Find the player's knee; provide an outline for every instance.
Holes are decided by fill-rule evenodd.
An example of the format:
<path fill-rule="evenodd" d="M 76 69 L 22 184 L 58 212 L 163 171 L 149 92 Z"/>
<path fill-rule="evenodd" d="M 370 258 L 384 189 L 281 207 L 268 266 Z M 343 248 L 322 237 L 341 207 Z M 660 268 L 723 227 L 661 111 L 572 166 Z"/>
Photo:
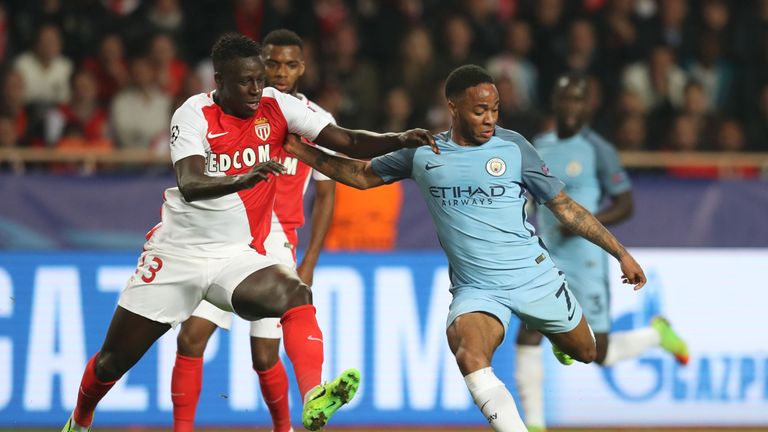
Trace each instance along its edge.
<path fill-rule="evenodd" d="M 204 353 L 208 341 L 207 339 L 203 339 L 193 334 L 181 331 L 177 338 L 177 350 L 178 354 L 188 357 L 202 357 Z"/>
<path fill-rule="evenodd" d="M 490 366 L 490 359 L 481 353 L 479 352 L 463 348 L 459 348 L 455 354 L 456 361 L 463 375 L 465 375 L 474 371 L 482 369 Z"/>
<path fill-rule="evenodd" d="M 299 278 L 286 278 L 283 282 L 283 290 L 285 293 L 286 303 L 286 307 L 284 312 L 292 308 L 312 303 L 312 293 L 308 285 L 304 284 Z"/>
<path fill-rule="evenodd" d="M 109 382 L 118 380 L 126 371 L 121 365 L 117 356 L 113 353 L 109 351 L 103 351 L 102 349 L 94 365 L 94 373 L 99 380 L 103 382 Z"/>
<path fill-rule="evenodd" d="M 263 350 L 252 354 L 253 368 L 258 371 L 265 371 L 272 368 L 277 362 L 279 358 L 279 353 L 268 350 Z"/>

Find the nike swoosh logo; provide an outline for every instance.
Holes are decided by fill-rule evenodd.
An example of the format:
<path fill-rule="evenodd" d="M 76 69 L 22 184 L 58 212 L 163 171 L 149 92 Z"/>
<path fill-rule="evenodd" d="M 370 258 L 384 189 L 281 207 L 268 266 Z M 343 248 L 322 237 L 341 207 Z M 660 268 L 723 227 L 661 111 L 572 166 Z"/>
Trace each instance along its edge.
<path fill-rule="evenodd" d="M 216 133 L 216 134 L 210 132 L 206 135 L 208 139 L 212 139 L 223 136 L 229 133 L 229 132 Z"/>
<path fill-rule="evenodd" d="M 322 342 L 324 341 L 320 338 L 315 337 L 311 336 L 308 336 L 307 339 L 313 341 L 317 341 Z"/>
<path fill-rule="evenodd" d="M 444 164 L 432 165 L 428 162 L 427 162 L 425 166 L 425 168 L 427 171 L 431 170 L 435 168 L 442 167 L 443 165 Z"/>

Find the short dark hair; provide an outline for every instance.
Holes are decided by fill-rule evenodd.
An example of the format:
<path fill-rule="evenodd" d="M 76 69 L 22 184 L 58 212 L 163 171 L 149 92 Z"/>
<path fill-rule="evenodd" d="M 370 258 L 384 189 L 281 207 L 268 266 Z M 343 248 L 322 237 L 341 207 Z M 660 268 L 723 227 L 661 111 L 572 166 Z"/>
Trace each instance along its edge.
<path fill-rule="evenodd" d="M 259 57 L 261 53 L 261 49 L 258 43 L 246 36 L 236 33 L 227 33 L 219 37 L 213 47 L 211 55 L 215 71 L 220 71 L 223 66 L 227 63 L 238 58 Z"/>
<path fill-rule="evenodd" d="M 447 77 L 445 85 L 445 96 L 449 99 L 455 98 L 468 88 L 484 83 L 495 84 L 494 79 L 486 70 L 479 66 L 475 65 L 463 65 L 452 71 Z"/>
<path fill-rule="evenodd" d="M 278 29 L 270 32 L 266 35 L 262 42 L 264 46 L 268 45 L 283 46 L 297 46 L 301 49 L 303 49 L 303 41 L 299 35 L 293 31 L 286 29 Z"/>

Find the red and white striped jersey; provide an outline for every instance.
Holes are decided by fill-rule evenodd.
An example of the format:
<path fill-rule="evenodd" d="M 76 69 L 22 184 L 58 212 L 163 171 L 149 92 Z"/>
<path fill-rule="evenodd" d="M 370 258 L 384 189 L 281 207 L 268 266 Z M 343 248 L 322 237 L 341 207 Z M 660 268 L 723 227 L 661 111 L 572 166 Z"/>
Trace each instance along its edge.
<path fill-rule="evenodd" d="M 209 176 L 226 176 L 246 173 L 256 164 L 275 158 L 285 164 L 286 155 L 283 144 L 288 133 L 295 133 L 312 141 L 331 121 L 328 115 L 311 110 L 307 104 L 290 95 L 284 94 L 268 86 L 263 92 L 257 111 L 251 118 L 243 119 L 226 114 L 213 100 L 213 93 L 193 95 L 175 112 L 171 122 L 170 150 L 173 163 L 195 154 L 206 158 L 205 174 Z M 177 187 L 166 189 L 162 211 L 162 222 L 148 241 L 147 248 L 170 248 L 192 256 L 207 257 L 226 256 L 253 248 L 264 255 L 264 240 L 269 234 L 277 186 L 276 178 L 271 178 L 269 182 L 260 182 L 252 188 L 213 199 L 186 202 Z"/>
<path fill-rule="evenodd" d="M 283 160 L 288 171 L 277 179 L 277 190 L 272 221 L 272 231 L 281 231 L 285 233 L 289 242 L 296 246 L 298 242 L 297 229 L 304 225 L 304 198 L 310 179 L 310 174 L 313 180 L 320 181 L 326 181 L 330 179 L 294 157 L 287 157 Z M 330 121 L 335 124 L 333 116 L 300 93 L 296 96 L 311 110 L 327 116 Z M 311 144 L 307 139 L 303 138 L 304 142 Z"/>

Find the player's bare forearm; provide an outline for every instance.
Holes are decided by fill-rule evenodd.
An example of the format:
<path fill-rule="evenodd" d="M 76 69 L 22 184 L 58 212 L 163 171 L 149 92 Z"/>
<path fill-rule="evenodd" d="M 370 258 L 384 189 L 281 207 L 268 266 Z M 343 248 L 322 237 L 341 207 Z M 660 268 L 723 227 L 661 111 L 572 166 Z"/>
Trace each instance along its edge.
<path fill-rule="evenodd" d="M 628 219 L 632 216 L 634 207 L 633 196 L 631 191 L 627 191 L 611 197 L 611 203 L 605 208 L 598 212 L 595 216 L 603 225 L 608 226 L 620 223 Z"/>
<path fill-rule="evenodd" d="M 270 174 L 279 174 L 285 169 L 282 165 L 274 161 L 265 162 L 254 166 L 252 170 L 247 173 L 238 175 L 213 177 L 205 175 L 205 157 L 194 155 L 180 160 L 174 165 L 178 187 L 185 200 L 189 202 L 216 198 L 241 191 L 252 187 L 260 181 L 269 181 Z"/>
<path fill-rule="evenodd" d="M 373 172 L 369 162 L 351 159 L 328 154 L 314 147 L 304 144 L 296 137 L 292 135 L 286 138 L 285 149 L 313 168 L 333 179 L 346 185 L 359 189 L 366 189 L 384 184 L 383 180 Z"/>
<path fill-rule="evenodd" d="M 546 203 L 546 205 L 558 219 L 561 223 L 574 233 L 582 237 L 599 246 L 620 261 L 627 252 L 623 245 L 587 210 L 568 196 L 565 192 L 560 192 L 556 197 Z"/>
<path fill-rule="evenodd" d="M 315 181 L 315 197 L 311 217 L 311 232 L 309 242 L 301 263 L 302 266 L 310 266 L 311 271 L 317 262 L 321 250 L 326 236 L 330 227 L 333 215 L 335 195 L 335 181 Z"/>
<path fill-rule="evenodd" d="M 362 130 L 351 130 L 328 124 L 313 141 L 321 146 L 357 159 L 368 159 L 389 153 L 402 148 L 411 148 L 426 145 L 430 145 L 435 153 L 439 153 L 433 137 L 428 131 L 421 129 L 415 129 L 400 133 L 378 133 Z"/>

